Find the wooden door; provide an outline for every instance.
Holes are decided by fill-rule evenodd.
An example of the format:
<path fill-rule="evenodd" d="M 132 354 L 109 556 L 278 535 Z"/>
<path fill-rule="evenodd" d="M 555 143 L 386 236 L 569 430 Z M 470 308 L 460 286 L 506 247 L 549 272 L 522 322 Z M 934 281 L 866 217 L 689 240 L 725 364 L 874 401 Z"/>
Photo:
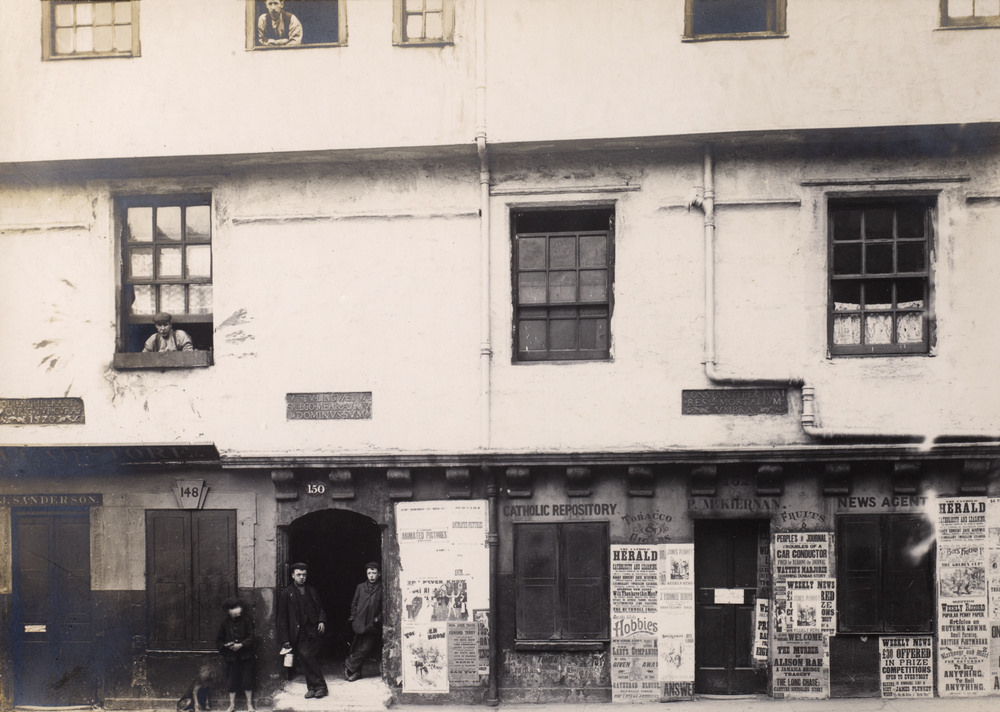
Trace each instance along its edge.
<path fill-rule="evenodd" d="M 14 582 L 13 597 L 15 704 L 22 706 L 61 706 L 89 704 L 95 700 L 99 661 L 93 650 L 93 622 L 90 574 L 90 535 L 89 512 L 72 510 L 63 512 L 12 512 Z"/>
<path fill-rule="evenodd" d="M 762 676 L 753 664 L 752 649 L 754 638 L 753 620 L 758 578 L 758 536 L 767 523 L 755 520 L 696 521 L 695 530 L 695 581 L 696 591 L 695 692 L 702 694 L 750 694 L 763 691 Z"/>

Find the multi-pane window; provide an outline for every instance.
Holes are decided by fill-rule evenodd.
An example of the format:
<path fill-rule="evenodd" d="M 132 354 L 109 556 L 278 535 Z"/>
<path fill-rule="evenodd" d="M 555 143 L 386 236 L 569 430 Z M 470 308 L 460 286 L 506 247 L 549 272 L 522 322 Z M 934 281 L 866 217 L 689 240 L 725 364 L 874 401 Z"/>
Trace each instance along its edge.
<path fill-rule="evenodd" d="M 298 48 L 306 46 L 320 46 L 343 45 L 347 43 L 347 31 L 345 5 L 346 0 L 246 0 L 246 19 L 247 49 L 277 49 Z"/>
<path fill-rule="evenodd" d="M 43 59 L 92 57 L 139 56 L 139 36 L 138 32 L 139 0 L 94 1 L 90 0 L 44 0 L 42 4 L 43 20 Z"/>
<path fill-rule="evenodd" d="M 930 346 L 930 315 L 931 281 L 930 269 L 934 200 L 926 198 L 899 198 L 874 200 L 831 200 L 829 205 L 830 279 L 829 341 L 831 354 L 883 354 L 928 353 Z"/>
<path fill-rule="evenodd" d="M 886 515 L 844 515 L 837 519 L 837 578 L 838 628 L 843 633 L 884 633 L 931 632 L 934 618 L 934 526 L 924 515 L 890 514 Z"/>
<path fill-rule="evenodd" d="M 514 559 L 516 586 L 516 637 L 518 641 L 573 641 L 606 640 L 609 635 L 608 528 L 605 522 L 565 522 L 567 523 L 514 524 Z"/>
<path fill-rule="evenodd" d="M 394 0 L 394 42 L 401 45 L 420 44 L 446 44 L 453 42 L 454 20 L 454 0 Z"/>
<path fill-rule="evenodd" d="M 686 0 L 685 37 L 767 36 L 782 35 L 785 31 L 785 0 Z"/>
<path fill-rule="evenodd" d="M 590 208 L 586 209 L 515 211 L 512 215 L 513 240 L 514 361 L 610 358 L 610 323 L 612 307 L 614 210 L 610 208 Z"/>
<path fill-rule="evenodd" d="M 941 25 L 947 27 L 995 27 L 1000 26 L 1000 0 L 941 0 Z"/>
<path fill-rule="evenodd" d="M 119 202 L 119 218 L 122 240 L 122 279 L 121 316 L 123 351 L 141 351 L 144 341 L 154 333 L 153 316 L 161 311 L 171 314 L 173 325 L 191 335 L 195 349 L 206 350 L 212 347 L 213 303 L 212 270 L 212 216 L 209 195 L 161 196 L 123 198 Z"/>

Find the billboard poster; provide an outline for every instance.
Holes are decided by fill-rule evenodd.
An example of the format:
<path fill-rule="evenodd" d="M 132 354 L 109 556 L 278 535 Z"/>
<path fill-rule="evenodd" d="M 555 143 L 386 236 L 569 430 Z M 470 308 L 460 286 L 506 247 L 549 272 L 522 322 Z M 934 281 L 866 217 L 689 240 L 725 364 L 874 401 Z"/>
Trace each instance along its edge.
<path fill-rule="evenodd" d="M 881 697 L 888 698 L 933 697 L 933 638 L 929 636 L 882 636 L 880 640 L 880 667 Z"/>
<path fill-rule="evenodd" d="M 611 671 L 612 701 L 616 703 L 656 701 L 660 698 L 657 668 L 659 553 L 657 545 L 611 545 Z"/>
<path fill-rule="evenodd" d="M 764 598 L 757 598 L 755 602 L 754 625 L 754 637 L 753 658 L 756 663 L 766 663 L 769 658 L 769 637 L 770 615 L 770 603 L 768 599 Z"/>
<path fill-rule="evenodd" d="M 489 611 L 489 560 L 486 540 L 488 532 L 488 504 L 483 501 L 431 501 L 396 503 L 396 530 L 400 553 L 400 576 L 403 691 L 421 693 L 449 692 L 450 686 L 477 686 L 482 680 L 482 636 L 485 629 L 487 651 L 489 630 L 488 619 L 473 619 L 474 611 Z"/>
<path fill-rule="evenodd" d="M 991 639 L 987 613 L 987 542 L 986 497 L 959 497 L 937 499 L 938 644 L 938 695 L 944 697 L 981 696 L 992 691 L 990 652 Z"/>
<path fill-rule="evenodd" d="M 1000 498 L 989 498 L 987 505 L 987 554 L 988 558 L 987 575 L 987 595 L 989 603 L 988 616 L 990 627 L 991 653 L 990 657 L 991 663 L 990 675 L 991 681 L 989 687 L 993 695 L 1000 692 Z"/>
<path fill-rule="evenodd" d="M 658 598 L 659 624 L 658 655 L 658 680 L 663 684 L 663 698 L 691 697 L 693 693 L 695 668 L 694 653 L 695 590 L 694 585 L 694 544 L 689 544 L 659 545 L 660 567 L 659 571 L 660 583 Z"/>

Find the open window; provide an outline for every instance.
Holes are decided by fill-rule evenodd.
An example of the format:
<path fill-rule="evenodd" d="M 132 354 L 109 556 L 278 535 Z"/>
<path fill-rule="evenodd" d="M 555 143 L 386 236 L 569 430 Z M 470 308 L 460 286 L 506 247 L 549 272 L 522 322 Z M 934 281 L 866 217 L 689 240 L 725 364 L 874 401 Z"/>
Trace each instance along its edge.
<path fill-rule="evenodd" d="M 347 29 L 345 0 L 247 0 L 246 19 L 247 50 L 277 50 L 307 47 L 340 46 L 347 44 Z"/>
<path fill-rule="evenodd" d="M 139 0 L 42 0 L 42 36 L 43 60 L 103 57 L 130 57 L 139 56 Z"/>
<path fill-rule="evenodd" d="M 121 288 L 119 302 L 119 335 L 115 366 L 121 368 L 208 366 L 213 345 L 212 238 L 213 228 L 210 195 L 163 195 L 120 198 L 116 203 L 116 223 L 121 245 Z M 163 313 L 170 314 L 173 339 L 159 336 L 153 317 Z"/>
<path fill-rule="evenodd" d="M 785 0 L 686 0 L 685 11 L 685 37 L 692 39 L 714 39 L 783 36 L 785 32 Z"/>

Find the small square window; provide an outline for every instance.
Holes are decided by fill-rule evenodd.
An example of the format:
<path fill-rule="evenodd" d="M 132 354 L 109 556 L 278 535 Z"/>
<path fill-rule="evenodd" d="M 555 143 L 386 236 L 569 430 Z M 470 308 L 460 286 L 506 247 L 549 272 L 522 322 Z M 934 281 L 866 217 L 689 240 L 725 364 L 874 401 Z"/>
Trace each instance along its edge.
<path fill-rule="evenodd" d="M 685 36 L 689 38 L 763 37 L 770 36 L 782 36 L 785 32 L 785 0 L 686 0 Z"/>
<path fill-rule="evenodd" d="M 454 0 L 394 0 L 394 45 L 438 45 L 449 44 L 453 42 L 455 6 Z"/>
<path fill-rule="evenodd" d="M 312 46 L 333 46 L 346 45 L 347 35 L 345 0 L 247 0 L 247 49 L 291 49 Z"/>
<path fill-rule="evenodd" d="M 941 0 L 941 26 L 946 27 L 1000 27 L 1000 0 Z"/>
<path fill-rule="evenodd" d="M 42 0 L 43 33 L 43 60 L 57 59 L 99 57 L 128 57 L 139 56 L 138 25 L 140 0 Z"/>
<path fill-rule="evenodd" d="M 613 265 L 613 208 L 591 208 L 587 209 L 527 210 L 512 212 L 513 248 L 514 361 L 566 360 L 605 360 L 610 358 L 610 323 L 612 307 Z"/>
<path fill-rule="evenodd" d="M 878 200 L 831 200 L 829 208 L 829 236 L 830 264 L 829 347 L 832 355 L 929 353 L 930 348 L 931 281 L 930 260 L 933 200 L 925 198 L 893 198 Z"/>

